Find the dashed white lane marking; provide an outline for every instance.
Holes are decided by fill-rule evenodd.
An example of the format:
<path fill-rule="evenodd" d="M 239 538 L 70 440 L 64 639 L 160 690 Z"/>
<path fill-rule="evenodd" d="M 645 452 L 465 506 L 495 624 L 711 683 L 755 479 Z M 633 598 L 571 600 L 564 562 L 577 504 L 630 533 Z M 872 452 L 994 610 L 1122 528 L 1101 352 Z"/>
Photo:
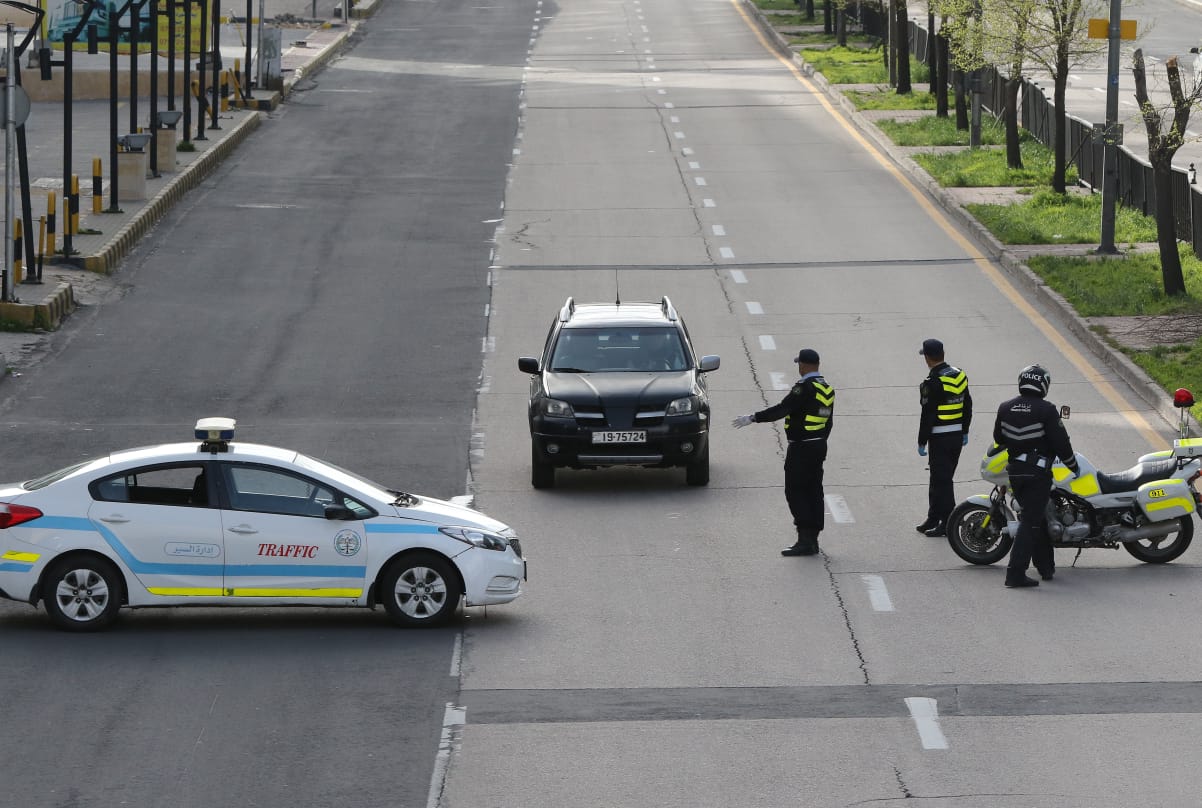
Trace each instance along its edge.
<path fill-rule="evenodd" d="M 661 77 L 657 76 L 653 76 L 652 79 L 653 82 L 659 82 L 661 81 Z"/>
<path fill-rule="evenodd" d="M 487 353 L 491 353 L 495 351 L 495 336 L 487 336 L 482 341 L 482 352 Z"/>
<path fill-rule="evenodd" d="M 716 204 L 713 199 L 706 198 L 702 200 L 703 207 L 710 208 L 715 208 Z"/>
<path fill-rule="evenodd" d="M 776 350 L 776 346 L 774 338 L 770 335 L 760 335 L 759 339 L 761 350 L 770 351 Z"/>
<path fill-rule="evenodd" d="M 712 227 L 712 231 L 715 236 L 725 236 L 726 232 L 723 225 L 718 224 L 714 224 Z"/>
<path fill-rule="evenodd" d="M 773 390 L 783 390 L 790 389 L 791 385 L 784 373 L 776 372 L 771 372 L 770 375 Z"/>
<path fill-rule="evenodd" d="M 673 134 L 676 139 L 685 139 L 685 132 L 678 130 L 673 132 Z"/>
<path fill-rule="evenodd" d="M 918 697 L 907 697 L 905 701 L 917 728 L 924 749 L 948 749 L 948 743 L 940 728 L 938 718 L 937 703 L 935 699 Z"/>
<path fill-rule="evenodd" d="M 696 161 L 690 161 L 688 165 L 689 165 L 690 170 L 700 170 L 700 163 Z"/>
<path fill-rule="evenodd" d="M 745 304 L 748 314 L 757 315 L 763 314 L 763 309 L 760 303 L 753 301 L 747 301 Z"/>
<path fill-rule="evenodd" d="M 748 282 L 745 274 L 742 270 L 732 269 L 729 273 L 733 282 L 737 284 L 744 284 Z"/>
<path fill-rule="evenodd" d="M 659 89 L 658 88 L 657 93 L 661 95 L 664 95 L 668 92 L 664 89 Z"/>
<path fill-rule="evenodd" d="M 694 154 L 694 150 L 690 147 L 682 147 L 681 152 L 682 156 L 691 156 Z"/>
<path fill-rule="evenodd" d="M 878 575 L 862 575 L 861 577 L 867 587 L 870 602 L 874 610 L 878 612 L 891 612 L 895 610 L 882 577 Z"/>
<path fill-rule="evenodd" d="M 696 186 L 706 186 L 707 182 L 704 177 L 695 177 L 694 179 Z"/>
<path fill-rule="evenodd" d="M 437 808 L 445 785 L 447 769 L 452 752 L 457 747 L 463 726 L 466 721 L 466 710 L 447 702 L 444 714 L 443 726 L 427 799 L 427 808 Z"/>
<path fill-rule="evenodd" d="M 835 522 L 845 524 L 853 524 L 855 520 L 845 499 L 842 495 L 836 494 L 826 494 L 823 499 Z"/>
<path fill-rule="evenodd" d="M 734 253 L 732 249 L 728 247 L 720 247 L 719 251 L 720 257 L 728 259 L 734 258 Z"/>
<path fill-rule="evenodd" d="M 521 152 L 521 150 L 517 148 L 516 148 L 512 150 L 513 155 L 516 156 L 520 156 Z"/>
<path fill-rule="evenodd" d="M 673 109 L 675 105 L 671 102 L 665 102 L 664 107 L 667 109 Z"/>
<path fill-rule="evenodd" d="M 450 670 L 450 677 L 459 677 L 461 672 L 462 654 L 462 632 L 456 635 L 453 649 Z"/>
<path fill-rule="evenodd" d="M 678 116 L 672 115 L 669 119 L 671 123 L 678 123 L 680 122 L 680 118 Z"/>

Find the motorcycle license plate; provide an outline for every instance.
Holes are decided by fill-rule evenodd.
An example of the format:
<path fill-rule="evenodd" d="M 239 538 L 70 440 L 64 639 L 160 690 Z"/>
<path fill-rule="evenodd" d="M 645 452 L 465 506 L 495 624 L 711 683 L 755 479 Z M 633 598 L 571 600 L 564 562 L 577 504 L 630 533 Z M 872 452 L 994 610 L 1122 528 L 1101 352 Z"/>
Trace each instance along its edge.
<path fill-rule="evenodd" d="M 592 433 L 592 444 L 636 443 L 642 443 L 646 442 L 646 434 L 645 430 L 639 430 L 635 431 L 600 431 Z"/>

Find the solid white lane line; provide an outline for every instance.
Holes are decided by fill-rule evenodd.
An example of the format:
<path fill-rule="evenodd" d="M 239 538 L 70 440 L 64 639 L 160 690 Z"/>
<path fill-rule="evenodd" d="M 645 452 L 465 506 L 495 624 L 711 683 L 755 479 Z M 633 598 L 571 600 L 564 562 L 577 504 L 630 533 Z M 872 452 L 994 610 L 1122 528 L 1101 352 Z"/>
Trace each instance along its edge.
<path fill-rule="evenodd" d="M 455 638 L 450 669 L 450 677 L 459 677 L 461 673 L 462 651 L 462 644 L 463 638 L 462 633 L 458 633 Z"/>
<path fill-rule="evenodd" d="M 880 612 L 891 612 L 895 610 L 882 577 L 878 575 L 862 575 L 861 577 L 867 586 L 870 602 L 874 610 Z"/>
<path fill-rule="evenodd" d="M 759 302 L 751 301 L 747 301 L 745 305 L 749 314 L 756 315 L 763 314 L 763 308 Z"/>
<path fill-rule="evenodd" d="M 917 728 L 924 749 L 948 749 L 948 743 L 939 726 L 936 700 L 931 698 L 907 697 L 905 701 Z"/>
<path fill-rule="evenodd" d="M 747 281 L 745 274 L 742 270 L 732 269 L 729 273 L 733 282 L 739 284 L 745 284 Z"/>
<path fill-rule="evenodd" d="M 776 350 L 776 345 L 774 339 L 771 335 L 760 335 L 759 338 L 760 345 L 762 350 L 769 351 Z"/>
<path fill-rule="evenodd" d="M 427 798 L 427 808 L 438 808 L 445 785 L 448 764 L 451 754 L 458 743 L 458 739 L 466 719 L 466 710 L 447 702 L 445 711 L 443 726 Z"/>

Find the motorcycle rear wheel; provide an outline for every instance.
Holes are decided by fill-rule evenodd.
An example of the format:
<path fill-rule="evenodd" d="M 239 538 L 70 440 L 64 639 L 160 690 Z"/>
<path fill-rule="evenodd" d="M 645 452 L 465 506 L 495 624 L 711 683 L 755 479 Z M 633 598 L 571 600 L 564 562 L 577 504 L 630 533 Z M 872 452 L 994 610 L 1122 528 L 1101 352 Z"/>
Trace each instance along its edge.
<path fill-rule="evenodd" d="M 1000 524 L 994 523 L 982 529 L 982 523 L 989 513 L 989 509 L 979 504 L 965 501 L 954 509 L 947 522 L 946 531 L 949 544 L 955 553 L 966 562 L 978 565 L 990 565 L 1005 557 L 1010 551 L 1013 541 L 1009 535 L 1003 532 L 1005 521 Z"/>
<path fill-rule="evenodd" d="M 1124 549 L 1135 558 L 1146 563 L 1168 563 L 1180 557 L 1191 544 L 1194 530 L 1193 520 L 1189 515 L 1177 518 L 1178 528 L 1176 533 L 1157 539 L 1147 539 L 1123 544 Z"/>

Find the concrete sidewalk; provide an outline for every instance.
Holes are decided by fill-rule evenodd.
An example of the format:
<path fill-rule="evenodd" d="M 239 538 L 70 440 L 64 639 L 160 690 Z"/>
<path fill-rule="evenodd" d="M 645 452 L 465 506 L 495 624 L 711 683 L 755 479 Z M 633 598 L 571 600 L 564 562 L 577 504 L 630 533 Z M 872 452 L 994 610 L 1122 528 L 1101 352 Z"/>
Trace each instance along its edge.
<path fill-rule="evenodd" d="M 98 286 L 99 277 L 112 272 L 137 242 L 183 195 L 202 182 L 259 124 L 263 116 L 288 96 L 297 82 L 335 57 L 354 29 L 356 17 L 369 16 L 379 0 L 357 3 L 349 26 L 336 22 L 285 31 L 282 55 L 283 88 L 275 91 L 253 89 L 245 108 L 231 107 L 218 113 L 217 128 L 211 128 L 211 112 L 203 118 L 203 140 L 199 130 L 201 111 L 197 99 L 176 94 L 176 108 L 191 102 L 190 142 L 195 150 L 176 150 L 173 165 L 159 164 L 158 176 L 146 176 L 143 199 L 110 199 L 110 134 L 112 108 L 108 100 L 75 100 L 71 106 L 72 126 L 71 172 L 79 179 L 79 232 L 70 238 L 71 254 L 64 254 L 66 217 L 63 191 L 65 112 L 63 101 L 33 101 L 25 124 L 33 221 L 21 223 L 33 229 L 35 244 L 39 243 L 39 220 L 46 215 L 51 192 L 55 197 L 56 254 L 43 256 L 41 281 L 37 281 L 37 257 L 23 256 L 24 280 L 13 286 L 13 301 L 0 302 L 0 327 L 18 330 L 55 330 L 80 301 L 80 292 Z M 139 127 L 149 131 L 148 77 L 140 74 L 136 121 Z M 75 73 L 101 70 L 108 79 L 108 54 L 77 59 Z M 130 132 L 130 109 L 127 90 L 117 108 L 118 135 Z M 100 213 L 94 211 L 92 158 L 102 159 Z M 25 86 L 41 81 L 36 70 L 24 69 L 21 76 Z M 14 218 L 22 218 L 20 187 L 16 189 Z M 123 180 L 118 184 L 123 198 L 137 183 Z M 176 128 L 177 141 L 185 140 L 183 121 Z M 159 100 L 160 112 L 168 108 L 165 94 Z M 166 93 L 165 68 L 161 76 L 161 93 Z M 118 61 L 127 69 L 129 57 L 123 54 Z M 222 45 L 223 63 L 231 51 Z M 0 178 L 5 174 L 0 160 Z"/>

